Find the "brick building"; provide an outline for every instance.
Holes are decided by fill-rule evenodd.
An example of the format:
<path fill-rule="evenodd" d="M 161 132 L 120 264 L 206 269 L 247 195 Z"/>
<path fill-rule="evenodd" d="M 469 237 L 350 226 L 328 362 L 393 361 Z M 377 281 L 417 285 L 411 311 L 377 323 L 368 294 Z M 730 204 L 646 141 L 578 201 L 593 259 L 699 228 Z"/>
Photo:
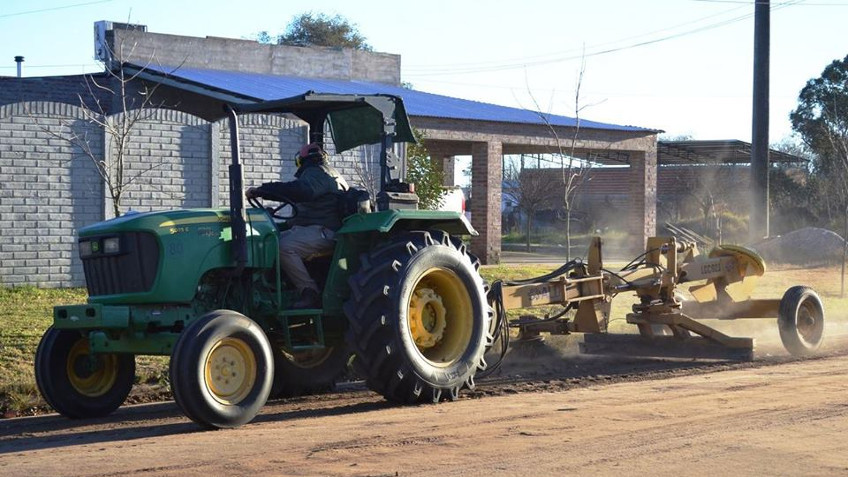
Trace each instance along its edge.
<path fill-rule="evenodd" d="M 657 221 L 659 225 L 668 222 L 675 223 L 685 219 L 699 218 L 706 213 L 725 211 L 742 216 L 750 214 L 751 162 L 751 143 L 737 140 L 691 140 L 687 141 L 658 141 L 656 179 Z M 573 213 L 583 224 L 575 229 L 585 233 L 591 229 L 618 229 L 626 216 L 631 196 L 629 184 L 630 170 L 619 161 L 616 155 L 602 154 L 594 157 L 602 165 L 588 168 L 575 195 Z M 555 167 L 529 167 L 520 172 L 531 176 L 545 175 L 547 178 L 531 177 L 530 182 L 550 184 L 554 187 L 562 188 L 562 170 Z M 770 163 L 786 169 L 801 171 L 806 165 L 806 159 L 776 150 L 769 150 Z M 513 181 L 505 187 L 513 189 L 507 196 L 520 193 L 520 186 Z M 548 210 L 540 210 L 542 218 L 557 215 Z M 532 159 L 526 161 L 532 165 Z"/>
<path fill-rule="evenodd" d="M 500 251 L 502 154 L 550 152 L 558 147 L 551 128 L 561 137 L 573 137 L 577 123 L 571 118 L 550 115 L 543 122 L 536 113 L 419 92 L 401 88 L 399 55 L 329 48 L 286 47 L 224 38 L 196 38 L 149 33 L 144 29 L 124 29 L 117 25 L 100 30 L 99 55 L 107 66 L 137 75 L 135 90 L 155 83 L 158 108 L 137 122 L 125 159 L 127 172 L 137 177 L 121 201 L 125 210 L 226 206 L 229 145 L 227 122 L 206 120 L 226 102 L 248 103 L 293 96 L 309 90 L 331 93 L 383 93 L 403 96 L 412 124 L 426 135 L 428 150 L 452 178 L 453 155 L 472 155 L 472 223 L 481 235 L 472 238 L 472 251 L 486 263 L 498 262 Z M 89 119 L 79 100 L 102 106 L 105 119 L 113 121 L 124 112 L 117 97 L 91 84 L 109 82 L 108 74 L 37 78 L 0 78 L 0 285 L 77 286 L 83 283 L 82 269 L 75 250 L 77 228 L 113 216 L 104 183 L 86 152 L 107 160 L 117 147 L 107 131 Z M 577 152 L 605 151 L 619 155 L 630 166 L 627 181 L 630 197 L 627 222 L 633 234 L 643 239 L 655 232 L 656 130 L 582 121 L 575 145 Z M 289 158 L 308 137 L 304 123 L 275 115 L 250 115 L 241 119 L 246 184 L 290 179 L 295 168 Z M 377 168 L 370 148 L 364 147 L 334 158 L 334 166 L 352 182 L 366 185 Z M 85 148 L 62 139 L 72 132 L 87 139 Z"/>

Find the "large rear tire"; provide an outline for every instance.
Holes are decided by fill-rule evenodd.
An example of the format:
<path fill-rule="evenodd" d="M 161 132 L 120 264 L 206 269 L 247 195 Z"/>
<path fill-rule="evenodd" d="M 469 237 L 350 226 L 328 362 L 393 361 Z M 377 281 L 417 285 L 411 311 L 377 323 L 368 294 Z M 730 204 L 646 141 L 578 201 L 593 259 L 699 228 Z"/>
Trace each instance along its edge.
<path fill-rule="evenodd" d="M 205 428 L 231 428 L 240 426 L 252 420 L 267 400 L 273 380 L 273 359 L 271 347 L 264 332 L 257 323 L 234 311 L 218 310 L 204 315 L 182 332 L 176 344 L 171 358 L 170 369 L 171 384 L 175 400 L 185 415 Z"/>
<path fill-rule="evenodd" d="M 344 306 L 349 322 L 348 345 L 356 354 L 358 372 L 364 373 L 367 386 L 392 402 L 406 403 L 437 402 L 443 399 L 456 399 L 461 388 L 474 388 L 474 375 L 487 366 L 482 356 L 487 346 L 491 345 L 490 321 L 492 314 L 486 299 L 483 281 L 477 271 L 480 262 L 468 253 L 461 242 L 440 231 L 404 233 L 363 257 L 360 269 L 350 280 L 351 298 Z"/>
<path fill-rule="evenodd" d="M 48 404 L 61 414 L 70 418 L 91 418 L 104 416 L 110 414 L 122 404 L 131 390 L 135 377 L 135 363 L 133 355 L 105 353 L 91 354 L 88 337 L 79 331 L 55 329 L 51 327 L 44 334 L 37 348 L 35 359 L 35 374 L 37 387 Z"/>
<path fill-rule="evenodd" d="M 824 328 L 824 311 L 822 303 L 815 291 L 810 288 L 802 286 L 794 286 L 786 291 L 779 304 L 778 324 L 781 339 L 787 351 L 796 356 L 806 356 L 814 353 L 820 347 L 823 340 Z"/>

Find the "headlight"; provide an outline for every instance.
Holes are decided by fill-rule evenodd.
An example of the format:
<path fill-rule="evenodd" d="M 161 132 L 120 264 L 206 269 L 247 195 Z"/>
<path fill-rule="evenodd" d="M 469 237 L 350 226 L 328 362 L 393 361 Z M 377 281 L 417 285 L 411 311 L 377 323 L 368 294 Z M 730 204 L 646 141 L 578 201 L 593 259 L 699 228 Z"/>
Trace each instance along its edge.
<path fill-rule="evenodd" d="M 114 254 L 120 252 L 120 241 L 118 237 L 110 237 L 112 238 L 107 238 L 103 240 L 103 254 Z"/>
<path fill-rule="evenodd" d="M 85 240 L 79 242 L 79 253 L 81 258 L 87 258 L 92 256 L 113 255 L 119 254 L 121 252 L 120 237 L 109 237 L 105 238 L 97 238 Z"/>

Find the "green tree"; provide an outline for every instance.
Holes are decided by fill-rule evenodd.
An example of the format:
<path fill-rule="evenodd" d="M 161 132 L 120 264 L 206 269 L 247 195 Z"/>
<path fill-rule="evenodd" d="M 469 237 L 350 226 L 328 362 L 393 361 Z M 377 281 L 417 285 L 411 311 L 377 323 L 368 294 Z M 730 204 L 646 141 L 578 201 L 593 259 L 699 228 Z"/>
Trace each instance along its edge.
<path fill-rule="evenodd" d="M 844 236 L 848 238 L 848 56 L 841 60 L 835 60 L 825 68 L 820 77 L 811 79 L 801 91 L 798 106 L 790 115 L 794 131 L 799 133 L 806 145 L 815 155 L 813 172 L 816 180 L 821 182 L 821 189 L 831 191 L 824 196 L 829 219 L 829 226 L 836 228 L 836 221 L 830 211 L 835 209 L 843 212 L 842 222 Z M 840 295 L 845 296 L 846 261 L 848 261 L 848 242 L 843 250 L 842 271 L 842 291 Z"/>
<path fill-rule="evenodd" d="M 425 137 L 420 131 L 414 130 L 415 135 L 418 139 L 418 143 L 407 145 L 407 171 L 406 182 L 415 184 L 415 191 L 419 198 L 419 209 L 436 209 L 440 206 L 442 198 L 446 192 L 443 186 L 444 182 L 444 175 L 442 169 L 434 164 L 426 148 L 423 144 Z"/>
<path fill-rule="evenodd" d="M 262 43 L 275 43 L 280 45 L 297 46 L 316 46 L 348 48 L 367 51 L 374 50 L 367 42 L 365 37 L 359 32 L 356 25 L 351 23 L 345 18 L 339 15 L 331 16 L 321 13 L 306 12 L 295 16 L 286 28 L 285 33 L 273 37 L 268 32 L 264 31 L 255 35 L 256 40 Z"/>
<path fill-rule="evenodd" d="M 805 145 L 813 154 L 813 173 L 818 179 L 832 183 L 830 189 L 838 196 L 829 198 L 838 201 L 838 206 L 844 211 L 848 205 L 848 56 L 842 60 L 836 60 L 826 67 L 820 77 L 809 80 L 799 95 L 798 106 L 790 115 L 793 128 L 800 136 Z"/>

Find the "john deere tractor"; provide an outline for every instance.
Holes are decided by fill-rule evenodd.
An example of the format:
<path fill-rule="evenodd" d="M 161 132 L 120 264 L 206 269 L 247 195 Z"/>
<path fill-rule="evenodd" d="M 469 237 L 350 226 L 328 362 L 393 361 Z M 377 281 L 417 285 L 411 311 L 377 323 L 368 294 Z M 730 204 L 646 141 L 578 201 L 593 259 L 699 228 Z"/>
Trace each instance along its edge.
<path fill-rule="evenodd" d="M 250 422 L 271 395 L 292 395 L 327 387 L 352 363 L 371 389 L 398 403 L 416 403 L 455 399 L 461 389 L 473 387 L 475 373 L 484 367 L 483 352 L 491 343 L 491 316 L 476 258 L 469 253 L 458 237 L 476 233 L 460 213 L 416 210 L 417 198 L 401 177 L 402 160 L 393 153 L 394 143 L 415 141 L 400 97 L 384 95 L 329 95 L 310 92 L 296 97 L 250 105 L 229 104 L 222 116 L 229 116 L 232 158 L 229 168 L 229 208 L 177 210 L 130 214 L 82 228 L 77 239 L 89 296 L 86 304 L 54 307 L 54 322 L 41 339 L 35 358 L 36 383 L 47 402 L 60 413 L 73 419 L 108 415 L 123 403 L 135 379 L 135 355 L 170 355 L 170 379 L 175 401 L 187 416 L 205 428 L 230 428 Z M 310 140 L 323 143 L 323 132 L 329 129 L 337 153 L 365 144 L 380 144 L 381 186 L 373 213 L 366 206 L 345 219 L 332 256 L 316 257 L 307 263 L 312 275 L 322 281 L 322 309 L 290 309 L 296 294 L 279 268 L 278 238 L 292 212 L 287 198 L 279 196 L 279 203 L 245 206 L 237 118 L 244 113 L 287 113 L 309 124 Z"/>

